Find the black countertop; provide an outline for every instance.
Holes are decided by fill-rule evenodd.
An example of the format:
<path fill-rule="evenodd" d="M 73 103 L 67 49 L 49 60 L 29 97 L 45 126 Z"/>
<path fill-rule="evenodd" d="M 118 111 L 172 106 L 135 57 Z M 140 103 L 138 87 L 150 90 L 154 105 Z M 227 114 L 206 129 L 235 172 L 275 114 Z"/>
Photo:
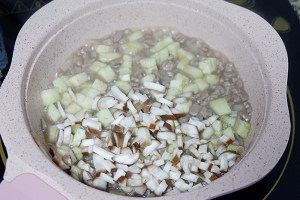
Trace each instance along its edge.
<path fill-rule="evenodd" d="M 228 1 L 239 5 L 249 9 L 263 17 L 266 20 L 277 30 L 285 44 L 288 53 L 289 61 L 289 73 L 287 93 L 290 112 L 291 123 L 292 127 L 289 141 L 286 149 L 282 157 L 274 169 L 267 176 L 257 183 L 247 188 L 217 199 L 262 199 L 300 199 L 300 175 L 299 171 L 300 161 L 300 138 L 297 134 L 298 130 L 296 124 L 297 117 L 300 113 L 300 109 L 299 105 L 300 99 L 300 95 L 297 90 L 297 87 L 300 82 L 300 68 L 300 22 L 296 14 L 290 4 L 288 0 L 228 0 Z M 0 69 L 3 75 L 0 80 L 3 81 L 8 71 L 12 55 L 15 40 L 21 27 L 32 14 L 41 7 L 51 1 L 47 0 L 0 0 Z M 5 168 L 5 162 L 7 155 L 5 149 L 5 144 L 0 142 L 0 167 L 0 182 L 2 181 Z"/>

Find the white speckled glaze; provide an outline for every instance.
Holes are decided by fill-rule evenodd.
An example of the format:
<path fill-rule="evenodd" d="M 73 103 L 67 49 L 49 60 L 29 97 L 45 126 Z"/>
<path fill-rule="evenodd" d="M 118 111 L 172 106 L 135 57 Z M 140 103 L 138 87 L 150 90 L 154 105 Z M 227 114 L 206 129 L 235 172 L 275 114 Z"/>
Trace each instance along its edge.
<path fill-rule="evenodd" d="M 245 83 L 245 87 L 250 96 L 250 102 L 253 108 L 251 133 L 246 142 L 247 150 L 240 161 L 226 174 L 205 187 L 192 191 L 174 196 L 160 197 L 154 199 L 208 199 L 226 194 L 243 188 L 255 183 L 269 173 L 279 160 L 285 149 L 289 138 L 290 126 L 286 95 L 288 64 L 286 51 L 283 43 L 278 35 L 269 24 L 257 15 L 243 8 L 218 0 L 87 0 L 57 0 L 48 4 L 33 15 L 25 24 L 19 34 L 16 43 L 11 68 L 0 90 L 0 119 L 1 123 L 0 132 L 8 151 L 7 167 L 4 179 L 10 181 L 20 174 L 31 173 L 39 177 L 69 199 L 140 199 L 114 195 L 92 188 L 77 181 L 58 168 L 43 152 L 43 137 L 41 137 L 40 122 L 42 104 L 40 98 L 40 91 L 46 88 L 54 78 L 56 70 L 68 55 L 90 38 L 100 38 L 117 30 L 128 28 L 138 28 L 158 26 L 166 26 L 173 27 L 187 35 L 204 39 L 212 48 L 220 50 L 236 65 Z M 35 141 L 41 145 L 40 149 Z"/>

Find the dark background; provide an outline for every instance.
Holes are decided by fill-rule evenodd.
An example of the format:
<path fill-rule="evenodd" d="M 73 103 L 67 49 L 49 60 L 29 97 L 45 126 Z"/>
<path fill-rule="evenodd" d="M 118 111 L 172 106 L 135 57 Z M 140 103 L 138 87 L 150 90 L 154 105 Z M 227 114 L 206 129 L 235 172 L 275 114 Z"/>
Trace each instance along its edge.
<path fill-rule="evenodd" d="M 267 176 L 257 183 L 247 188 L 231 194 L 218 198 L 227 200 L 242 199 L 283 199 L 300 200 L 300 177 L 299 173 L 300 167 L 300 141 L 296 124 L 297 118 L 299 114 L 299 95 L 297 88 L 300 83 L 299 77 L 300 59 L 300 22 L 293 9 L 287 0 L 228 0 L 228 1 L 252 10 L 261 16 L 266 20 L 277 30 L 285 44 L 288 53 L 289 61 L 289 68 L 288 89 L 290 93 L 288 102 L 290 110 L 292 127 L 289 142 L 283 156 L 277 165 Z M 21 27 L 32 14 L 41 7 L 51 1 L 49 0 L 0 0 L 0 69 L 4 68 L 2 71 L 3 76 L 0 80 L 2 82 L 9 68 L 15 40 Z M 2 180 L 5 168 L 4 164 L 0 158 L 0 183 Z"/>

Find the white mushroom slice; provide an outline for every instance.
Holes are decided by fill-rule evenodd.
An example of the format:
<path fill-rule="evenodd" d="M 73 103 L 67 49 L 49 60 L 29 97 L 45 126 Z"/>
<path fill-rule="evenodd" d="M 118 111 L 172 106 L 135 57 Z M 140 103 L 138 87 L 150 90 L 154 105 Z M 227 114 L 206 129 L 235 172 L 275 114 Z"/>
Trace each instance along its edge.
<path fill-rule="evenodd" d="M 151 90 L 150 92 L 153 98 L 154 97 L 155 99 L 162 98 L 163 98 L 164 94 L 163 92 L 155 91 L 156 90 Z"/>
<path fill-rule="evenodd" d="M 115 182 L 112 177 L 104 173 L 101 173 L 99 178 L 109 183 L 114 184 Z"/>
<path fill-rule="evenodd" d="M 84 170 L 82 174 L 83 182 L 88 184 L 88 180 L 91 180 L 92 178 L 92 177 L 88 172 Z"/>
<path fill-rule="evenodd" d="M 116 181 L 122 176 L 125 176 L 126 174 L 126 172 L 122 169 L 118 168 L 118 169 L 114 174 L 113 180 Z"/>
<path fill-rule="evenodd" d="M 166 173 L 169 173 L 170 169 L 171 169 L 172 163 L 168 161 L 167 161 L 163 169 Z"/>
<path fill-rule="evenodd" d="M 169 175 L 159 167 L 155 165 L 151 165 L 147 167 L 150 173 L 155 177 L 160 180 L 163 180 L 169 178 Z"/>
<path fill-rule="evenodd" d="M 97 121 L 93 120 L 89 118 L 88 119 L 84 119 L 82 122 L 82 126 L 84 127 L 88 127 L 96 130 L 102 130 L 101 125 L 101 123 Z"/>
<path fill-rule="evenodd" d="M 192 117 L 188 122 L 188 123 L 197 127 L 198 131 L 201 131 L 205 129 L 205 124 L 202 122 L 197 119 L 199 118 Z"/>
<path fill-rule="evenodd" d="M 148 169 L 147 168 L 143 168 L 141 172 L 141 175 L 142 177 L 145 181 L 146 183 L 152 176 Z"/>
<path fill-rule="evenodd" d="M 199 145 L 198 151 L 200 154 L 207 153 L 208 144 L 207 143 Z"/>
<path fill-rule="evenodd" d="M 163 194 L 162 193 L 166 190 L 168 186 L 165 180 L 163 180 L 155 190 L 154 193 L 159 196 Z"/>
<path fill-rule="evenodd" d="M 183 147 L 183 139 L 182 134 L 177 134 L 177 139 L 178 147 Z"/>
<path fill-rule="evenodd" d="M 159 184 L 158 180 L 152 176 L 146 183 L 147 188 L 151 191 L 155 191 L 156 189 L 157 187 L 158 189 Z"/>
<path fill-rule="evenodd" d="M 161 92 L 165 92 L 166 89 L 165 86 L 162 85 L 158 83 L 156 83 L 145 81 L 144 83 L 144 87 L 148 89 L 155 90 Z"/>
<path fill-rule="evenodd" d="M 155 120 L 152 118 L 150 114 L 145 113 L 141 113 L 141 117 L 140 117 L 142 121 L 146 123 L 146 127 L 147 125 L 148 127 L 152 124 L 155 124 Z"/>
<path fill-rule="evenodd" d="M 143 151 L 143 154 L 145 157 L 149 155 L 156 149 L 157 149 L 157 148 L 160 144 L 160 142 L 156 140 L 152 140 L 150 145 L 146 147 Z"/>
<path fill-rule="evenodd" d="M 154 102 L 151 104 L 153 108 L 154 107 L 160 108 L 161 107 L 161 103 L 157 102 Z"/>
<path fill-rule="evenodd" d="M 65 127 L 74 125 L 74 122 L 68 121 L 68 123 L 66 119 L 65 122 L 58 124 L 56 124 L 56 126 L 59 130 L 63 130 Z"/>
<path fill-rule="evenodd" d="M 187 98 L 181 97 L 179 97 L 172 100 L 175 104 L 178 104 L 183 103 L 187 101 Z"/>
<path fill-rule="evenodd" d="M 116 120 L 119 116 L 124 115 L 124 111 L 120 110 L 118 110 L 114 112 L 113 115 L 113 116 Z"/>
<path fill-rule="evenodd" d="M 81 147 L 92 146 L 96 143 L 94 143 L 94 139 L 85 139 L 81 140 L 80 148 Z"/>
<path fill-rule="evenodd" d="M 80 148 L 82 149 L 82 153 L 85 154 L 89 155 L 89 154 L 93 153 L 93 146 L 89 146 L 85 147 Z"/>
<path fill-rule="evenodd" d="M 239 156 L 239 154 L 233 151 L 226 151 L 220 154 L 219 159 L 222 157 L 224 157 L 229 161 L 234 159 Z"/>
<path fill-rule="evenodd" d="M 113 108 L 119 110 L 124 110 L 126 102 L 121 102 L 112 107 Z"/>
<path fill-rule="evenodd" d="M 171 108 L 170 111 L 171 109 L 172 114 L 175 114 L 173 115 L 178 114 L 182 114 L 182 111 L 175 108 Z"/>
<path fill-rule="evenodd" d="M 126 147 L 128 144 L 128 142 L 131 137 L 131 132 L 129 131 L 127 131 L 124 137 L 123 143 L 122 147 Z"/>
<path fill-rule="evenodd" d="M 182 125 L 181 123 L 181 129 L 183 133 L 191 137 L 198 138 L 199 138 L 199 134 L 197 128 L 193 125 L 191 125 L 187 123 L 183 123 Z"/>
<path fill-rule="evenodd" d="M 105 109 L 113 107 L 118 104 L 118 101 L 113 97 L 106 96 L 101 98 L 100 98 L 97 104 L 97 106 L 99 110 L 104 109 Z"/>
<path fill-rule="evenodd" d="M 142 93 L 135 93 L 135 94 L 140 102 L 144 102 L 143 103 L 148 100 L 149 102 L 149 103 L 151 102 L 147 99 L 150 99 L 145 95 L 140 94 Z"/>
<path fill-rule="evenodd" d="M 91 168 L 89 164 L 84 162 L 85 161 L 81 160 L 77 163 L 77 167 L 78 167 L 83 170 L 88 171 L 90 171 Z"/>
<path fill-rule="evenodd" d="M 116 155 L 112 153 L 106 150 L 105 150 L 102 148 L 96 145 L 94 145 L 93 148 L 93 152 L 97 153 L 99 155 L 108 160 L 113 161 L 112 158 Z"/>
<path fill-rule="evenodd" d="M 190 145 L 188 149 L 189 149 L 190 152 L 194 155 L 195 155 L 196 159 L 197 158 L 201 155 L 200 154 L 197 149 L 196 149 L 194 145 Z"/>
<path fill-rule="evenodd" d="M 208 184 L 209 183 L 218 178 L 216 175 L 210 172 L 206 172 L 204 173 L 205 179 L 205 180 Z"/>
<path fill-rule="evenodd" d="M 111 92 L 114 97 L 119 100 L 123 102 L 126 102 L 129 98 L 116 86 L 112 86 L 111 88 Z"/>
<path fill-rule="evenodd" d="M 178 169 L 173 166 L 171 166 L 171 171 L 169 171 L 169 175 L 170 179 L 177 180 L 179 180 L 181 175 L 181 173 Z"/>
<path fill-rule="evenodd" d="M 191 173 L 190 172 L 190 166 L 193 162 L 194 164 L 194 158 L 191 156 L 190 156 L 185 155 L 181 157 L 181 161 L 180 161 L 182 168 L 183 166 L 183 171 L 187 174 Z"/>
<path fill-rule="evenodd" d="M 213 160 L 213 155 L 209 152 L 204 154 L 203 155 L 202 159 L 206 160 L 204 161 L 209 161 Z"/>
<path fill-rule="evenodd" d="M 116 163 L 116 167 L 119 169 L 121 169 L 125 171 L 126 173 L 128 170 L 128 166 L 123 164 Z"/>
<path fill-rule="evenodd" d="M 171 188 L 170 187 L 164 195 L 165 196 L 167 196 L 179 194 L 182 193 L 175 187 Z"/>
<path fill-rule="evenodd" d="M 157 149 L 161 149 L 166 147 L 167 146 L 167 142 L 165 141 L 160 141 L 161 143 L 157 148 Z"/>
<path fill-rule="evenodd" d="M 140 175 L 136 174 L 132 174 L 132 176 L 127 180 L 127 184 L 130 186 L 134 186 L 133 187 L 137 186 L 141 186 L 143 185 L 142 178 Z"/>
<path fill-rule="evenodd" d="M 165 164 L 163 159 L 159 159 L 157 160 L 156 160 L 152 163 L 157 166 L 161 166 Z"/>
<path fill-rule="evenodd" d="M 71 97 L 73 100 L 73 101 L 77 101 L 77 99 L 74 93 L 71 88 L 68 88 L 68 92 Z"/>
<path fill-rule="evenodd" d="M 64 131 L 62 130 L 60 130 L 58 136 L 56 144 L 57 147 L 60 147 L 62 144 L 64 137 Z"/>
<path fill-rule="evenodd" d="M 199 177 L 199 176 L 196 175 L 191 173 L 189 174 L 184 173 L 181 177 L 182 179 L 192 182 L 196 183 Z"/>
<path fill-rule="evenodd" d="M 149 131 L 147 127 L 142 127 L 138 128 L 138 129 L 136 133 L 137 133 L 137 138 L 138 142 L 141 146 L 145 147 L 150 145 L 152 141 L 151 142 L 151 137 Z"/>
<path fill-rule="evenodd" d="M 99 155 L 94 153 L 93 156 L 93 162 L 96 172 L 105 172 L 106 169 L 103 164 L 104 158 L 100 156 Z"/>
<path fill-rule="evenodd" d="M 131 147 L 125 147 L 121 149 L 121 154 L 132 154 L 133 153 L 131 149 L 129 148 Z"/>
<path fill-rule="evenodd" d="M 184 142 L 184 149 L 188 149 L 190 146 L 191 145 L 199 145 L 200 144 L 200 140 L 195 138 L 191 138 L 193 139 L 187 140 Z"/>
<path fill-rule="evenodd" d="M 104 180 L 100 178 L 96 178 L 92 181 L 92 185 L 96 188 L 103 190 L 106 190 L 107 186 L 107 182 Z"/>
<path fill-rule="evenodd" d="M 153 162 L 151 160 L 145 159 L 144 162 L 146 166 L 152 165 Z"/>
<path fill-rule="evenodd" d="M 66 112 L 66 116 L 71 122 L 76 123 L 74 122 L 79 122 L 79 121 L 73 114 L 67 113 Z"/>
<path fill-rule="evenodd" d="M 182 179 L 178 179 L 175 183 L 176 184 L 174 184 L 176 188 L 180 190 L 182 192 L 189 190 L 191 188 L 192 188 L 193 183 L 192 185 L 192 183 L 188 184 L 185 183 Z"/>
<path fill-rule="evenodd" d="M 156 101 L 162 104 L 164 104 L 168 106 L 169 107 L 173 107 L 174 106 L 173 102 L 170 101 L 162 97 L 155 99 L 158 100 Z"/>
<path fill-rule="evenodd" d="M 100 96 L 96 96 L 94 99 L 92 106 L 93 111 L 94 110 L 98 110 L 98 101 L 100 100 Z"/>
<path fill-rule="evenodd" d="M 173 115 L 173 114 L 168 106 L 169 105 L 163 104 L 162 103 L 161 108 L 166 111 L 168 115 Z"/>
<path fill-rule="evenodd" d="M 226 135 L 222 135 L 219 139 L 221 142 L 227 145 L 229 145 L 233 143 L 233 140 L 227 136 Z"/>
<path fill-rule="evenodd" d="M 127 103 L 127 107 L 132 114 L 138 113 L 137 112 L 137 110 L 136 109 L 130 100 L 128 100 Z"/>
<path fill-rule="evenodd" d="M 108 148 L 112 153 L 116 154 L 120 154 L 121 149 L 119 147 L 113 146 L 109 146 Z"/>
<path fill-rule="evenodd" d="M 133 173 L 137 174 L 141 172 L 141 169 L 135 164 L 131 166 L 128 168 L 128 172 L 129 171 Z"/>
<path fill-rule="evenodd" d="M 224 152 L 227 150 L 226 146 L 222 145 L 220 145 L 216 151 L 216 156 L 218 157 Z"/>
<path fill-rule="evenodd" d="M 155 107 L 151 107 L 150 112 L 153 114 L 157 116 L 166 115 L 168 114 L 167 111 L 164 110 L 160 108 Z"/>
<path fill-rule="evenodd" d="M 160 152 L 159 154 L 157 150 L 155 150 L 149 155 L 151 156 L 151 160 L 154 161 L 160 159 L 161 157 Z"/>
<path fill-rule="evenodd" d="M 218 166 L 214 165 L 213 165 L 211 169 L 211 173 L 212 172 L 216 174 L 220 174 L 221 172 L 220 173 L 220 168 Z"/>
<path fill-rule="evenodd" d="M 58 109 L 62 117 L 62 118 L 66 118 L 66 114 L 59 100 L 57 103 L 57 105 Z"/>
<path fill-rule="evenodd" d="M 127 116 L 129 117 L 125 117 L 120 121 L 120 125 L 124 127 L 125 128 L 127 128 L 136 127 L 136 123 L 133 117 L 134 116 Z"/>
<path fill-rule="evenodd" d="M 124 115 L 122 114 L 116 118 L 112 123 L 112 125 L 119 125 L 121 120 L 124 118 Z"/>
<path fill-rule="evenodd" d="M 176 140 L 176 134 L 172 132 L 158 132 L 157 134 L 157 138 L 160 140 Z"/>
<path fill-rule="evenodd" d="M 63 137 L 63 139 L 62 143 L 67 145 L 70 144 L 73 138 L 73 135 L 71 133 L 71 126 L 67 127 L 64 129 Z"/>
<path fill-rule="evenodd" d="M 135 163 L 139 158 L 139 153 L 135 153 L 133 154 L 123 154 L 115 155 L 113 158 L 113 159 L 115 162 L 127 165 L 131 165 Z"/>
<path fill-rule="evenodd" d="M 200 169 L 206 171 L 210 171 L 213 165 L 213 164 L 205 162 L 200 162 L 199 166 L 197 167 Z"/>
<path fill-rule="evenodd" d="M 190 166 L 190 171 L 193 172 L 198 172 L 198 165 L 195 163 L 191 163 Z M 199 159 L 199 161 L 200 161 L 200 160 Z"/>
<path fill-rule="evenodd" d="M 163 151 L 165 152 L 163 153 L 161 158 L 164 160 L 169 160 L 170 158 L 170 153 L 166 152 L 168 151 Z"/>
<path fill-rule="evenodd" d="M 123 74 L 125 75 L 120 75 L 119 78 L 121 81 L 128 81 L 129 83 L 130 79 L 130 74 Z"/>
<path fill-rule="evenodd" d="M 235 164 L 235 161 L 234 160 L 230 160 L 228 163 L 228 167 L 230 168 L 231 167 Z"/>
<path fill-rule="evenodd" d="M 134 191 L 140 195 L 144 195 L 145 191 L 146 193 L 147 187 L 144 185 L 140 186 L 138 186 L 134 187 Z"/>
<path fill-rule="evenodd" d="M 202 121 L 202 123 L 203 123 L 207 126 L 209 126 L 218 119 L 218 116 L 217 115 L 213 115 L 211 116 L 207 119 Z"/>

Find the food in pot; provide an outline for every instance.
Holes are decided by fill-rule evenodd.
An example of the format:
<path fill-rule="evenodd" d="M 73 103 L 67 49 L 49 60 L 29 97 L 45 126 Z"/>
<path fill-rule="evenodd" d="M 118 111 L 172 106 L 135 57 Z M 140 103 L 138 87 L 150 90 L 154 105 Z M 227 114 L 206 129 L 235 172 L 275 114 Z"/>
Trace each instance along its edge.
<path fill-rule="evenodd" d="M 154 28 L 133 31 L 129 29 L 118 31 L 106 38 L 93 40 L 76 51 L 59 70 L 56 78 L 50 88 L 41 92 L 42 101 L 45 107 L 43 119 L 46 123 L 45 136 L 50 148 L 50 153 L 54 162 L 73 177 L 93 187 L 113 193 L 134 196 L 154 196 L 169 195 L 192 190 L 203 186 L 220 177 L 230 169 L 244 151 L 243 142 L 250 130 L 251 106 L 248 101 L 248 96 L 243 87 L 243 82 L 233 64 L 222 54 L 212 49 L 201 40 L 189 37 L 170 29 Z"/>

